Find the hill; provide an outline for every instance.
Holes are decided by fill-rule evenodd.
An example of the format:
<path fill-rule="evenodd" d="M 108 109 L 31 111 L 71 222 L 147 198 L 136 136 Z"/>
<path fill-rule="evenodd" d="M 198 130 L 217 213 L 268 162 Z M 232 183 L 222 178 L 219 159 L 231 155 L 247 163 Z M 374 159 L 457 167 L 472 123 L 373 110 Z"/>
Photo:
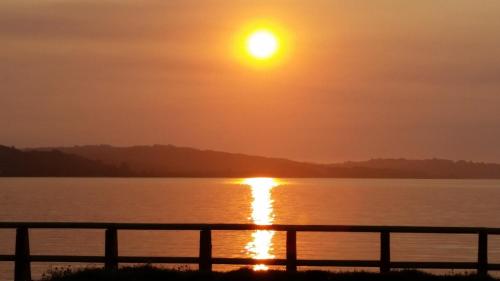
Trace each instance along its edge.
<path fill-rule="evenodd" d="M 130 175 L 133 173 L 125 166 L 120 167 L 104 164 L 95 160 L 91 160 L 80 156 L 64 153 L 56 150 L 42 151 L 22 151 L 17 149 L 4 146 L 0 146 L 0 176 L 8 176 L 13 177 L 17 176 L 28 177 L 41 177 L 45 176 L 62 177 L 76 177 L 99 176 L 121 176 Z"/>
<path fill-rule="evenodd" d="M 461 161 L 455 161 L 443 159 L 407 160 L 409 159 L 371 159 L 373 160 L 354 162 L 346 162 L 338 164 L 333 164 L 329 167 L 357 168 L 360 167 L 371 169 L 369 168 L 382 169 L 391 169 L 411 174 L 416 178 L 440 178 L 489 179 L 500 178 L 500 164 L 490 163 L 484 163 L 459 160 Z"/>
<path fill-rule="evenodd" d="M 412 175 L 390 169 L 365 168 L 361 167 L 330 167 L 329 165 L 300 162 L 283 159 L 239 154 L 165 145 L 121 147 L 115 147 L 107 145 L 93 145 L 91 146 L 81 146 L 50 148 L 45 148 L 41 150 L 51 150 L 56 149 L 65 153 L 73 154 L 93 160 L 97 160 L 109 165 L 127 165 L 137 175 L 155 177 L 249 177 L 260 176 L 283 177 L 361 177 L 366 178 L 377 177 L 408 177 Z"/>
<path fill-rule="evenodd" d="M 282 177 L 313 177 L 324 178 L 328 177 L 347 178 L 469 178 L 473 179 L 484 178 L 500 178 L 500 164 L 480 163 L 465 161 L 455 161 L 439 159 L 417 160 L 395 159 L 376 159 L 365 161 L 330 164 L 321 164 L 301 162 L 283 159 L 248 155 L 165 145 L 118 147 L 106 145 L 91 145 L 89 146 L 80 146 L 37 149 L 41 150 L 58 150 L 65 153 L 77 155 L 92 160 L 101 162 L 107 165 L 129 167 L 133 176 L 170 177 L 250 177 L 259 176 Z"/>

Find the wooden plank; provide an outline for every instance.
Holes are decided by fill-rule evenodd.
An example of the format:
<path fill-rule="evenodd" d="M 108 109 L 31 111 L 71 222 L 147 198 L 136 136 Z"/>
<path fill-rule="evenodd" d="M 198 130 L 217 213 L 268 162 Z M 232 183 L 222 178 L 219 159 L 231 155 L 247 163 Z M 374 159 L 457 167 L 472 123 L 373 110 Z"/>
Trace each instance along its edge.
<path fill-rule="evenodd" d="M 119 262 L 130 263 L 198 263 L 201 271 L 211 271 L 213 264 L 255 264 L 286 265 L 288 271 L 295 271 L 298 266 L 336 266 L 359 267 L 379 267 L 383 273 L 393 268 L 428 268 L 451 269 L 477 269 L 479 274 L 487 274 L 488 270 L 500 270 L 500 264 L 488 264 L 488 235 L 500 235 L 500 228 L 456 227 L 395 226 L 326 225 L 264 225 L 242 224 L 151 224 L 129 223 L 100 223 L 20 222 L 0 222 L 0 228 L 16 228 L 16 255 L 0 255 L 0 261 L 15 261 L 15 280 L 31 280 L 30 261 L 43 262 L 72 262 L 105 263 L 106 269 L 116 269 Z M 390 232 L 403 233 L 437 233 L 460 234 L 478 234 L 478 262 L 413 262 L 409 261 L 395 262 L 390 262 Z M 381 232 L 381 255 L 379 261 L 355 260 L 297 260 L 296 243 L 296 231 L 331 232 Z M 118 257 L 118 240 L 117 233 L 118 229 L 137 230 L 149 230 L 200 231 L 200 257 Z M 260 260 L 245 258 L 212 258 L 211 230 L 271 230 L 287 232 L 287 259 Z M 29 256 L 29 228 L 86 229 L 106 229 L 105 256 L 77 256 L 41 255 Z"/>
<path fill-rule="evenodd" d="M 477 263 L 473 262 L 425 262 L 403 261 L 391 262 L 390 268 L 416 268 L 439 269 L 477 269 Z M 297 266 L 327 266 L 350 267 L 380 267 L 380 261 L 376 260 L 315 260 L 306 259 L 297 261 Z M 194 257 L 158 257 L 136 256 L 124 256 L 117 259 L 121 263 L 160 263 L 197 264 L 200 258 Z M 105 259 L 101 256 L 76 256 L 54 255 L 34 255 L 29 259 L 33 262 L 70 262 L 93 263 L 104 263 Z M 286 259 L 268 259 L 260 260 L 249 258 L 212 258 L 212 264 L 225 264 L 248 265 L 258 264 L 275 265 L 286 265 Z M 500 264 L 488 264 L 488 270 L 500 270 Z"/>
<path fill-rule="evenodd" d="M 491 270 L 500 270 L 500 264 L 491 264 L 491 262 L 488 266 L 488 269 Z"/>
<path fill-rule="evenodd" d="M 384 231 L 380 233 L 380 272 L 385 273 L 390 271 L 390 232 Z"/>
<path fill-rule="evenodd" d="M 391 262 L 390 268 L 401 268 L 405 269 L 414 268 L 439 269 L 477 269 L 477 262 L 427 262 L 405 261 L 399 261 L 397 262 Z M 315 260 L 305 259 L 303 260 L 297 260 L 297 266 L 325 266 L 348 267 L 380 267 L 380 260 Z M 198 257 L 158 257 L 136 256 L 119 256 L 117 260 L 121 263 L 161 263 L 184 264 L 196 264 L 200 261 Z M 101 256 L 76 256 L 54 255 L 34 255 L 29 259 L 33 262 L 70 262 L 93 263 L 104 263 L 105 258 Z M 254 265 L 255 264 L 278 265 L 286 266 L 287 259 L 265 259 L 261 260 L 249 258 L 214 258 L 212 258 L 212 264 Z M 489 264 L 489 270 L 500 270 L 500 264 Z"/>
<path fill-rule="evenodd" d="M 105 230 L 105 269 L 108 270 L 117 270 L 118 268 L 118 242 L 117 229 L 113 228 L 110 228 Z"/>
<path fill-rule="evenodd" d="M 212 270 L 212 255 L 211 234 L 211 230 L 204 229 L 206 230 L 200 230 L 200 235 L 199 256 L 199 270 L 205 272 L 211 272 Z"/>
<path fill-rule="evenodd" d="M 111 228 L 127 230 L 200 230 L 206 229 L 213 230 L 264 230 L 287 231 L 328 232 L 379 232 L 386 231 L 394 233 L 445 233 L 468 234 L 475 234 L 481 231 L 485 231 L 491 235 L 500 235 L 500 228 L 459 227 L 414 226 L 391 226 L 347 225 L 278 225 L 232 224 L 166 224 L 144 223 L 113 223 L 57 222 L 0 222 L 0 228 L 16 228 L 20 227 L 35 228 L 56 228 L 79 229 L 104 229 Z"/>
<path fill-rule="evenodd" d="M 14 280 L 17 281 L 31 281 L 30 255 L 29 242 L 29 232 L 28 228 L 24 227 L 19 227 L 16 231 L 15 259 Z"/>
<path fill-rule="evenodd" d="M 296 235 L 296 231 L 287 231 L 286 234 L 286 261 L 287 259 L 286 270 L 288 272 L 296 272 L 297 270 L 297 256 Z"/>
<path fill-rule="evenodd" d="M 488 272 L 488 235 L 486 231 L 480 231 L 478 235 L 478 259 L 477 270 L 477 274 L 482 276 L 486 276 Z"/>
<path fill-rule="evenodd" d="M 15 255 L 0 255 L 0 261 L 15 261 Z"/>

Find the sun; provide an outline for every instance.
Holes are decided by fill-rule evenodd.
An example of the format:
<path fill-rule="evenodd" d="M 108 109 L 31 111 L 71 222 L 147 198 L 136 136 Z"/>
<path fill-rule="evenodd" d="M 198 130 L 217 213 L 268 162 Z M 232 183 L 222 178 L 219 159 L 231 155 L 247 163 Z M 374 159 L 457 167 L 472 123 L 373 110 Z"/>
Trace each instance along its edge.
<path fill-rule="evenodd" d="M 272 21 L 268 19 L 250 20 L 240 28 L 230 37 L 232 42 L 228 45 L 231 49 L 231 52 L 235 61 L 253 70 L 261 71 L 262 70 L 273 70 L 278 69 L 286 63 L 290 62 L 294 53 L 295 37 L 294 29 L 292 25 L 281 24 L 276 21 Z"/>
<path fill-rule="evenodd" d="M 272 32 L 268 30 L 263 29 L 257 30 L 250 34 L 247 39 L 246 44 L 246 48 L 249 55 L 256 59 L 260 60 L 264 60 L 269 59 L 274 56 L 277 52 L 279 48 L 279 42 L 277 36 Z"/>

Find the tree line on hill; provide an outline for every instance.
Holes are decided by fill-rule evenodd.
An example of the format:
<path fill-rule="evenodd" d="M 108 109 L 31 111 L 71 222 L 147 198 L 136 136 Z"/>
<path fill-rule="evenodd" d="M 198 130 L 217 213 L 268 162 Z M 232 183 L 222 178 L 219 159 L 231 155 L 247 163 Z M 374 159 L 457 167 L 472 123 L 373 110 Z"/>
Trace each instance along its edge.
<path fill-rule="evenodd" d="M 20 150 L 12 147 L 0 146 L 0 176 L 38 176 L 71 177 L 75 176 L 88 177 L 254 177 L 258 176 L 281 177 L 354 178 L 500 178 L 500 164 L 464 161 L 455 161 L 439 159 L 417 160 L 395 159 L 375 159 L 366 161 L 331 164 L 321 164 L 301 162 L 284 159 L 255 156 L 165 145 L 118 147 L 105 145 L 42 148 L 36 148 Z"/>
<path fill-rule="evenodd" d="M 62 152 L 57 150 L 43 151 L 23 151 L 13 148 L 4 146 L 0 146 L 0 176 L 19 177 L 96 177 L 103 176 L 110 177 L 127 176 L 133 174 L 129 168 L 124 165 L 118 166 L 105 164 L 97 160 L 92 160 L 79 156 Z"/>

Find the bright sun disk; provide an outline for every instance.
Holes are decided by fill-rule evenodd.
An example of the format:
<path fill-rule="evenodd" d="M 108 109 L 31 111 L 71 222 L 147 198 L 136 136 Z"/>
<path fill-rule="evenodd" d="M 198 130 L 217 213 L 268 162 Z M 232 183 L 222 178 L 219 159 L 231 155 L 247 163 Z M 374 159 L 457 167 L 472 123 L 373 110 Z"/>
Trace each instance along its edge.
<path fill-rule="evenodd" d="M 277 52 L 279 45 L 277 37 L 271 32 L 267 30 L 259 30 L 254 32 L 248 37 L 247 42 L 247 50 L 249 54 L 253 57 L 257 59 L 261 59 L 261 60 L 270 58 Z"/>

